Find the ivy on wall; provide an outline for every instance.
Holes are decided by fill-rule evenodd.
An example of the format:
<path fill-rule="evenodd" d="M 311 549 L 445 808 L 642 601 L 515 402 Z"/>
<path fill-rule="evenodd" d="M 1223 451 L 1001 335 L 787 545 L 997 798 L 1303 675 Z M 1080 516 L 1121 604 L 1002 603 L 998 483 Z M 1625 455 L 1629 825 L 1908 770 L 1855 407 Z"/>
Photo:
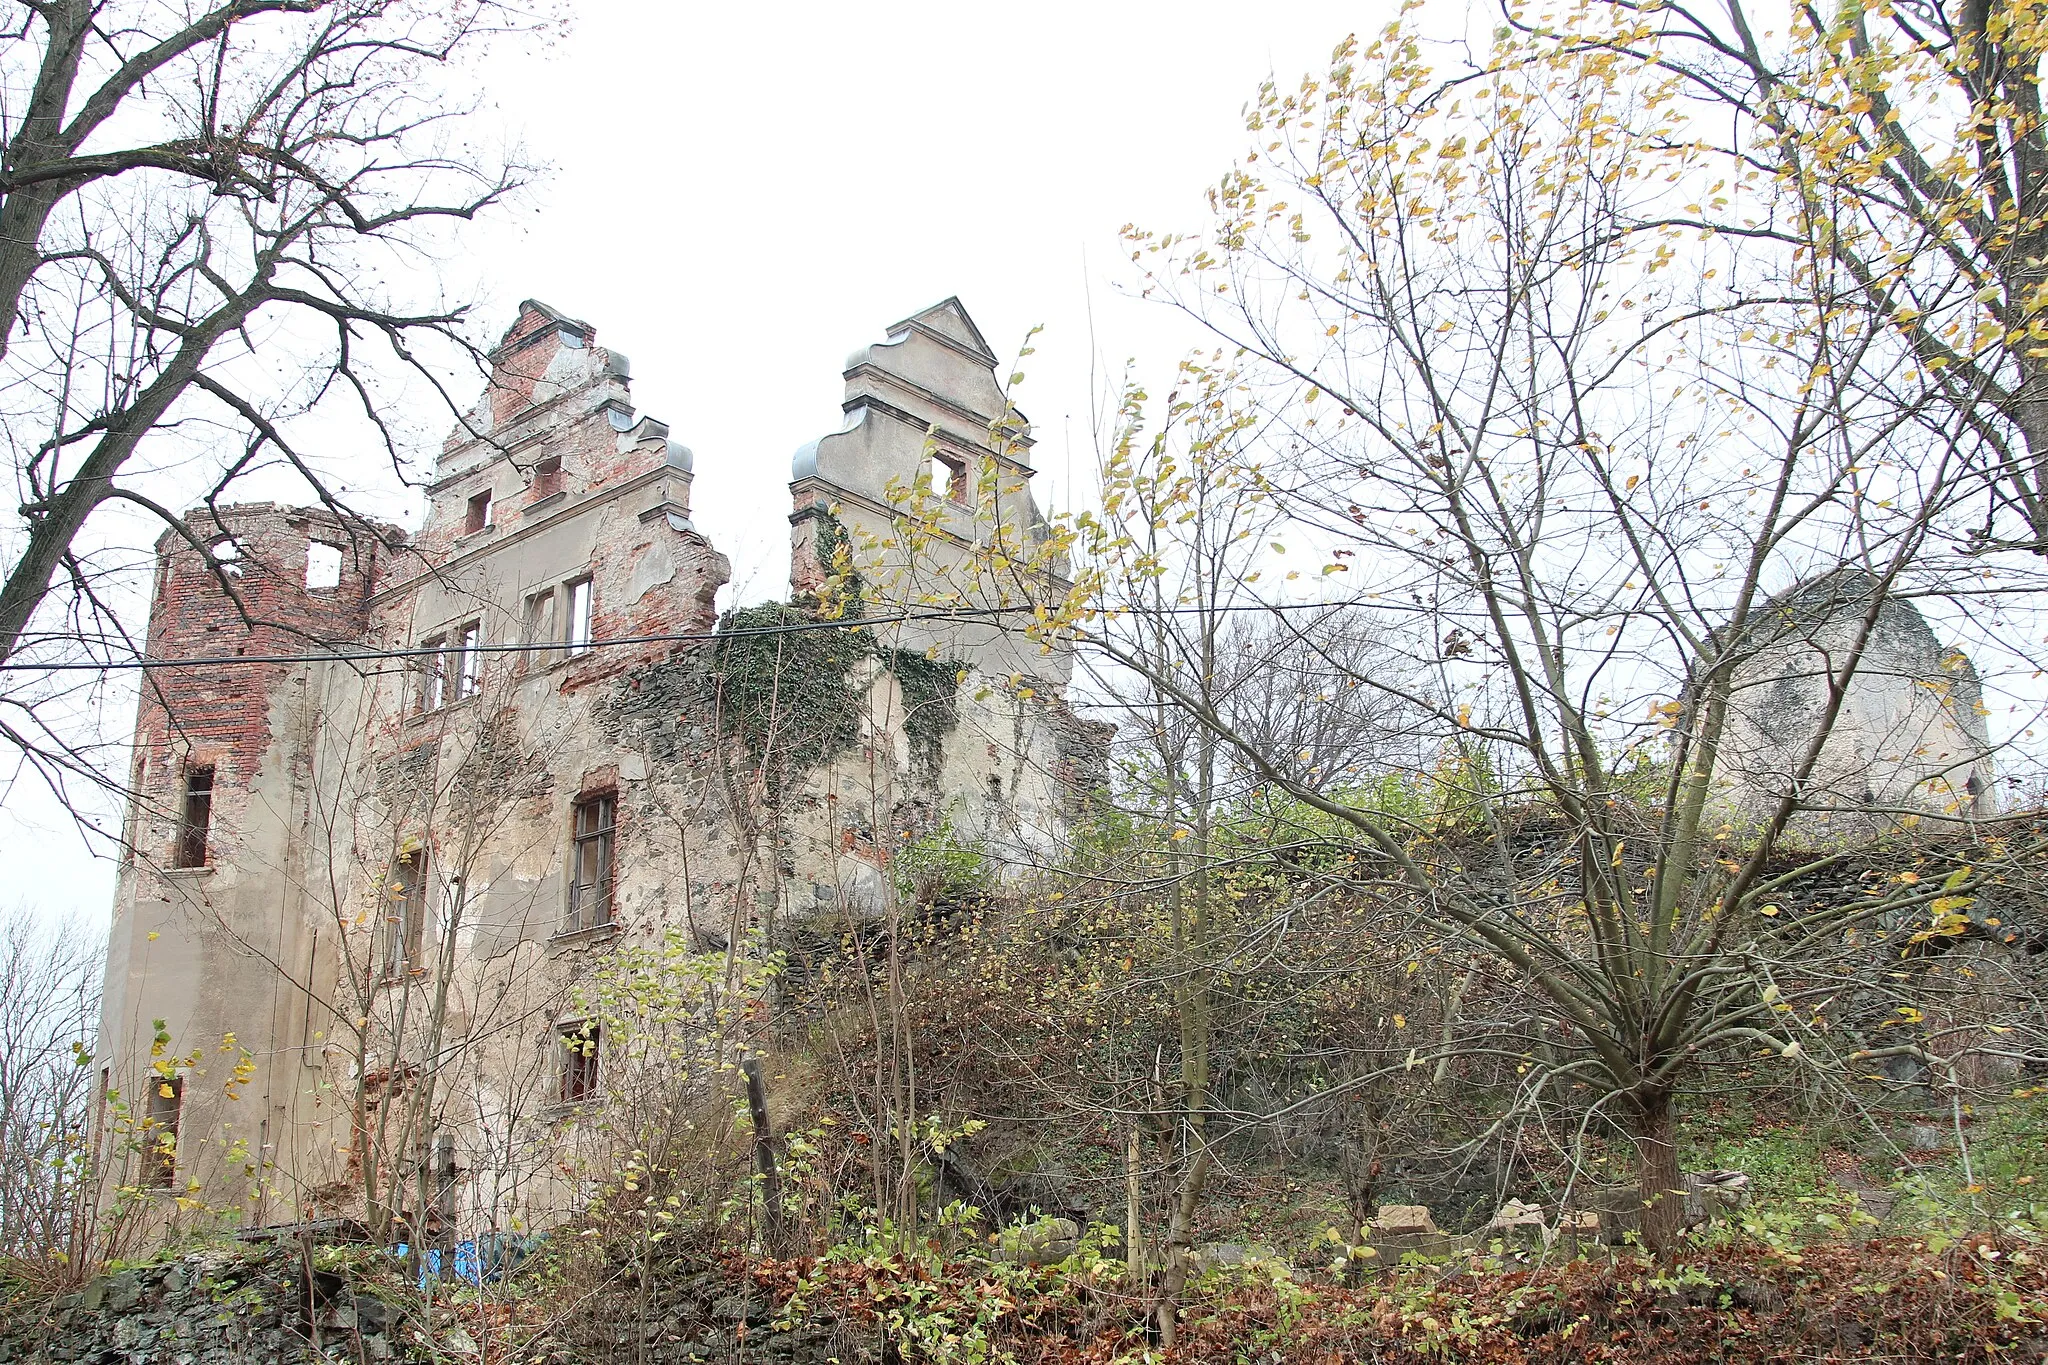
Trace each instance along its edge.
<path fill-rule="evenodd" d="M 958 687 L 964 666 L 957 660 L 931 658 L 921 651 L 884 649 L 877 652 L 884 667 L 895 677 L 901 691 L 903 710 L 902 722 L 916 772 L 936 778 L 943 744 L 958 722 Z"/>
<path fill-rule="evenodd" d="M 825 764 L 859 742 L 870 660 L 896 678 L 904 700 L 902 722 L 917 774 L 935 777 L 944 741 L 958 723 L 957 689 L 963 666 L 959 661 L 929 658 L 924 652 L 883 647 L 858 622 L 863 612 L 863 582 L 850 568 L 847 533 L 829 510 L 812 508 L 820 562 L 832 567 L 825 604 L 808 598 L 735 609 L 722 618 L 712 649 L 712 668 L 722 725 L 744 744 L 778 796 L 790 781 Z M 844 624 L 837 628 L 817 629 L 825 621 Z"/>
<path fill-rule="evenodd" d="M 790 778 L 816 768 L 853 746 L 859 740 L 863 697 L 854 682 L 854 671 L 874 653 L 872 638 L 855 628 L 819 629 L 816 612 L 791 603 L 768 603 L 727 612 L 714 642 L 712 663 L 722 725 L 741 740 L 777 795 Z"/>

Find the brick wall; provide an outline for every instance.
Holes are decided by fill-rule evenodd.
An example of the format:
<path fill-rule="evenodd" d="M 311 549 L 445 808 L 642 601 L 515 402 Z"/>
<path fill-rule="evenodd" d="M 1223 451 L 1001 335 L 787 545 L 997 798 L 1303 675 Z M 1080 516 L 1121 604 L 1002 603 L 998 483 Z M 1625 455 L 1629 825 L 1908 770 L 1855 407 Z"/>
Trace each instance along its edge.
<path fill-rule="evenodd" d="M 192 514 L 186 522 L 195 540 L 212 547 L 225 572 L 173 530 L 158 541 L 159 566 L 148 634 L 148 654 L 154 658 L 210 661 L 303 654 L 363 642 L 369 584 L 385 549 L 378 527 L 345 524 L 326 512 L 257 503 Z M 209 764 L 215 769 L 213 823 L 216 834 L 233 830 L 243 794 L 270 747 L 271 699 L 293 664 L 201 662 L 151 671 L 141 697 L 136 732 L 137 783 L 146 802 L 130 835 L 139 857 L 171 864 L 186 768 Z M 339 551 L 340 564 L 333 587 L 308 588 L 309 557 L 317 543 Z"/>

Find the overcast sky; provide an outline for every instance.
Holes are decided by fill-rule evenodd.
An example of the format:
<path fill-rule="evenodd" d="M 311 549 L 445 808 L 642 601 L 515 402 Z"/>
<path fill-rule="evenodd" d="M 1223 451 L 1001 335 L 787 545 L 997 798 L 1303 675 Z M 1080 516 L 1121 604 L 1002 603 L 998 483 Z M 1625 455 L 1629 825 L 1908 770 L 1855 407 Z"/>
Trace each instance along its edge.
<path fill-rule="evenodd" d="M 1269 72 L 1295 82 L 1349 32 L 1386 23 L 1391 5 L 1053 4 L 696 7 L 595 1 L 571 43 L 540 62 L 507 63 L 495 82 L 512 123 L 555 172 L 534 210 L 487 234 L 479 255 L 499 314 L 532 295 L 587 321 L 634 362 L 636 400 L 697 452 L 697 521 L 733 558 L 740 589 L 759 598 L 782 590 L 788 456 L 801 444 L 840 425 L 843 359 L 895 321 L 956 294 L 1006 361 L 1033 325 L 1044 324 L 1019 404 L 1038 427 L 1040 469 L 1052 484 L 1089 468 L 1090 301 L 1097 349 L 1112 368 L 1134 353 L 1167 365 L 1191 339 L 1158 304 L 1133 304 L 1119 226 L 1199 227 L 1207 188 L 1248 144 L 1240 110 Z"/>
<path fill-rule="evenodd" d="M 1197 338 L 1159 306 L 1135 301 L 1119 226 L 1197 229 L 1205 219 L 1204 191 L 1248 144 L 1239 110 L 1269 73 L 1292 85 L 1348 33 L 1375 31 L 1393 15 L 1392 3 L 1133 3 L 680 5 L 659 0 L 584 0 L 574 34 L 541 58 L 498 58 L 488 68 L 497 119 L 553 172 L 522 208 L 474 234 L 467 255 L 498 326 L 529 296 L 593 323 L 602 343 L 631 356 L 636 402 L 696 452 L 695 522 L 733 561 L 741 600 L 778 596 L 785 588 L 789 457 L 798 445 L 839 426 L 843 359 L 898 320 L 952 294 L 960 297 L 1000 357 L 1013 355 L 1031 326 L 1044 324 L 1018 402 L 1037 427 L 1041 501 L 1062 502 L 1061 486 L 1091 470 L 1091 379 L 1135 356 L 1156 373 Z M 89 855 L 51 804 L 18 787 L 0 829 L 23 876 L 1 895 L 100 921 L 111 910 L 112 865 Z"/>

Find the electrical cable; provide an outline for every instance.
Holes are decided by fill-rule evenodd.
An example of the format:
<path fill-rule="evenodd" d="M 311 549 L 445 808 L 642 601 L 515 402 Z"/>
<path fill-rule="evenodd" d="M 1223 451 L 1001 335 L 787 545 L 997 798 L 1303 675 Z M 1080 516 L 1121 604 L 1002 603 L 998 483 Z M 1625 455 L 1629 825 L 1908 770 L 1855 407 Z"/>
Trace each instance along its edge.
<path fill-rule="evenodd" d="M 485 654 L 553 653 L 573 648 L 563 641 L 420 646 L 397 649 L 339 649 L 316 653 L 213 656 L 43 663 L 0 662 L 0 672 L 53 672 L 181 669 L 224 666 L 342 662 L 349 663 L 431 657 L 458 651 Z M 706 631 L 650 634 L 584 641 L 573 647 L 580 651 L 663 643 L 698 643 L 825 630 L 857 630 L 886 625 L 935 621 L 982 621 L 1007 614 L 1038 610 L 1034 603 L 1000 607 L 945 609 L 883 616 L 795 622 L 782 625 Z M 1176 608 L 1147 611 L 1149 615 L 1327 610 L 1353 603 L 1312 603 Z"/>

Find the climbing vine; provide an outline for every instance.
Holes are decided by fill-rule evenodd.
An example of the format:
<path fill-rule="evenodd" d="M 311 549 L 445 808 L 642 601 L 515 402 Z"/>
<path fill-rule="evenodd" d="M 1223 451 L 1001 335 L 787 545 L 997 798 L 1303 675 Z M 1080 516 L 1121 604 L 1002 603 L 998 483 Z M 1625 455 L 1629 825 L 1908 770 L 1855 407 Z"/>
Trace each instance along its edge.
<path fill-rule="evenodd" d="M 813 554 L 823 578 L 813 598 L 819 615 L 829 619 L 850 619 L 864 616 L 866 581 L 854 566 L 852 540 L 844 526 L 830 508 L 820 504 L 814 504 L 802 513 L 815 523 Z"/>
<path fill-rule="evenodd" d="M 713 668 L 722 726 L 741 740 L 777 795 L 791 777 L 819 766 L 858 742 L 863 698 L 853 679 L 854 670 L 874 652 L 871 637 L 858 627 L 819 630 L 816 612 L 788 602 L 734 609 L 724 617 L 713 646 Z"/>
<path fill-rule="evenodd" d="M 957 693 L 964 666 L 959 660 L 933 658 L 918 650 L 884 649 L 878 651 L 883 666 L 895 677 L 902 695 L 904 728 L 914 765 L 923 774 L 936 776 L 944 741 L 958 723 Z"/>
<path fill-rule="evenodd" d="M 921 776 L 936 773 L 943 741 L 958 722 L 957 689 L 962 666 L 958 661 L 928 658 L 923 652 L 879 647 L 869 632 L 856 624 L 839 629 L 814 629 L 821 619 L 814 606 L 796 603 L 772 603 L 729 611 L 713 645 L 712 663 L 722 725 L 743 743 L 778 795 L 793 777 L 821 766 L 859 741 L 865 693 L 862 665 L 873 659 L 896 678 L 903 695 L 903 726 Z"/>
<path fill-rule="evenodd" d="M 881 646 L 860 622 L 865 613 L 865 582 L 853 565 L 852 539 L 831 508 L 815 504 L 802 513 L 814 523 L 813 550 L 821 578 L 816 589 L 789 601 L 736 609 L 723 617 L 712 649 L 712 671 L 725 730 L 741 739 L 777 795 L 792 778 L 822 765 L 859 742 L 867 676 L 862 666 L 872 659 L 897 679 L 903 698 L 903 725 L 918 776 L 935 777 L 945 737 L 958 725 L 957 690 L 965 665 L 918 651 Z M 840 629 L 815 629 L 824 622 L 846 623 Z"/>

